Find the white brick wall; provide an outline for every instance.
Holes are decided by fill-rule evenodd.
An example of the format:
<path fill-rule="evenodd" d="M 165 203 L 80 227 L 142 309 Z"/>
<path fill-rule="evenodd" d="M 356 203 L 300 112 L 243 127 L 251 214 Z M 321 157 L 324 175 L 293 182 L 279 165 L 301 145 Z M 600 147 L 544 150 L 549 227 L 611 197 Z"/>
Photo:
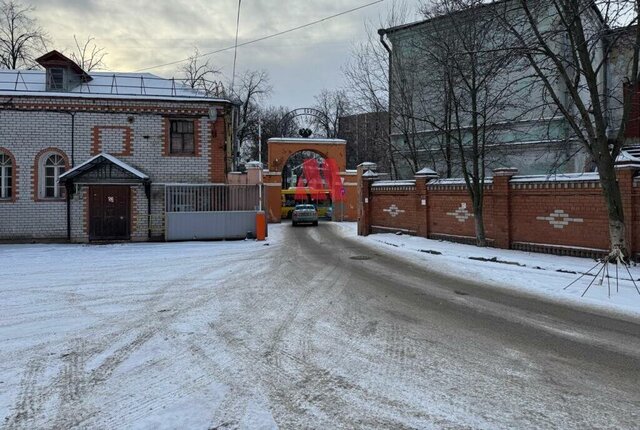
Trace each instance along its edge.
<path fill-rule="evenodd" d="M 199 157 L 168 157 L 163 155 L 164 116 L 172 117 L 170 112 L 160 112 L 155 108 L 170 109 L 176 116 L 183 115 L 178 109 L 191 108 L 208 108 L 209 104 L 190 102 L 127 101 L 109 100 L 71 99 L 73 103 L 106 109 L 121 108 L 125 105 L 156 110 L 151 112 L 128 112 L 118 113 L 96 112 L 79 112 L 75 113 L 74 158 L 76 166 L 92 156 L 94 126 L 114 126 L 131 127 L 131 155 L 117 157 L 147 174 L 155 184 L 152 188 L 152 232 L 155 237 L 163 234 L 164 190 L 161 183 L 208 183 L 211 161 L 211 137 L 208 118 L 204 116 L 199 117 Z M 54 147 L 64 152 L 71 162 L 71 115 L 59 112 L 43 111 L 24 111 L 0 109 L 0 146 L 12 151 L 19 169 L 18 182 L 18 197 L 16 202 L 0 202 L 0 240 L 65 239 L 67 234 L 65 201 L 33 201 L 35 156 L 46 147 Z M 146 240 L 148 231 L 147 202 L 143 187 L 139 186 L 132 191 L 137 218 L 135 229 L 132 233 L 133 240 Z M 78 241 L 88 240 L 83 227 L 86 197 L 82 186 L 72 199 L 72 239 Z M 124 128 L 106 128 L 101 130 L 102 151 L 119 153 L 123 151 Z M 40 103 L 70 103 L 70 99 L 47 99 L 40 97 L 13 97 L 14 107 L 19 107 L 21 102 Z M 224 119 L 219 115 L 219 122 Z"/>

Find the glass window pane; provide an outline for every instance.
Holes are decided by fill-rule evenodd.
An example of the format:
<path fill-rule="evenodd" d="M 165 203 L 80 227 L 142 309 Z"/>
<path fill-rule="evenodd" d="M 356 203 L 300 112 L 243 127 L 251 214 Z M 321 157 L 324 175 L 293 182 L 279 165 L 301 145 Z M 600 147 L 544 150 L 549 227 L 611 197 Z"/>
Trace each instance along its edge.
<path fill-rule="evenodd" d="M 187 139 L 185 135 L 184 148 L 184 152 L 187 153 L 193 153 L 194 151 L 193 140 L 191 139 Z"/>
<path fill-rule="evenodd" d="M 171 143 L 171 152 L 174 153 L 178 153 L 182 152 L 182 140 L 180 135 L 176 135 L 178 136 L 172 136 Z"/>
<path fill-rule="evenodd" d="M 55 197 L 55 188 L 53 187 L 46 187 L 45 190 L 45 197 Z"/>

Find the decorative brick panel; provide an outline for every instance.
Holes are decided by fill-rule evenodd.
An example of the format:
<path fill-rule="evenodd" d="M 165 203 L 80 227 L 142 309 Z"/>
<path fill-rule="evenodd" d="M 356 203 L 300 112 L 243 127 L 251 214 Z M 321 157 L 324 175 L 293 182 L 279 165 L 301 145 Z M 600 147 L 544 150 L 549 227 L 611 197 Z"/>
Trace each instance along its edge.
<path fill-rule="evenodd" d="M 115 156 L 132 156 L 132 129 L 128 126 L 102 125 L 100 126 L 94 126 L 92 130 L 92 155 L 96 155 L 100 153 L 105 152 Z"/>

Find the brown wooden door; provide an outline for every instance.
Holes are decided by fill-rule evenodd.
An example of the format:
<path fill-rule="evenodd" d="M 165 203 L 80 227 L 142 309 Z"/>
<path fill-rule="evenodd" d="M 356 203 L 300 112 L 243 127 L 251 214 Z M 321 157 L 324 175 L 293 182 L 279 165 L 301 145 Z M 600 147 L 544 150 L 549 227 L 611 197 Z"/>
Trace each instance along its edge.
<path fill-rule="evenodd" d="M 130 239 L 130 187 L 126 186 L 91 186 L 89 190 L 90 197 L 89 216 L 89 240 L 117 240 Z"/>

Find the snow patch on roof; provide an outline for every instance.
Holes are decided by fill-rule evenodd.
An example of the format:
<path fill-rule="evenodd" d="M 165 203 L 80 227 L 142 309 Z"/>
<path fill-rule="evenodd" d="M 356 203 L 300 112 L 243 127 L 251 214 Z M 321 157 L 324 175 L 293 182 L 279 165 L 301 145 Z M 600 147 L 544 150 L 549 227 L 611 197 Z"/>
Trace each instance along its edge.
<path fill-rule="evenodd" d="M 96 72 L 91 73 L 92 80 L 79 84 L 67 91 L 47 91 L 46 82 L 46 72 L 39 70 L 0 70 L 0 95 L 23 96 L 49 96 L 88 98 L 119 98 L 176 99 L 185 99 L 203 101 L 212 101 L 227 102 L 227 100 L 209 97 L 202 92 L 185 85 L 178 80 L 164 78 L 148 73 Z"/>

